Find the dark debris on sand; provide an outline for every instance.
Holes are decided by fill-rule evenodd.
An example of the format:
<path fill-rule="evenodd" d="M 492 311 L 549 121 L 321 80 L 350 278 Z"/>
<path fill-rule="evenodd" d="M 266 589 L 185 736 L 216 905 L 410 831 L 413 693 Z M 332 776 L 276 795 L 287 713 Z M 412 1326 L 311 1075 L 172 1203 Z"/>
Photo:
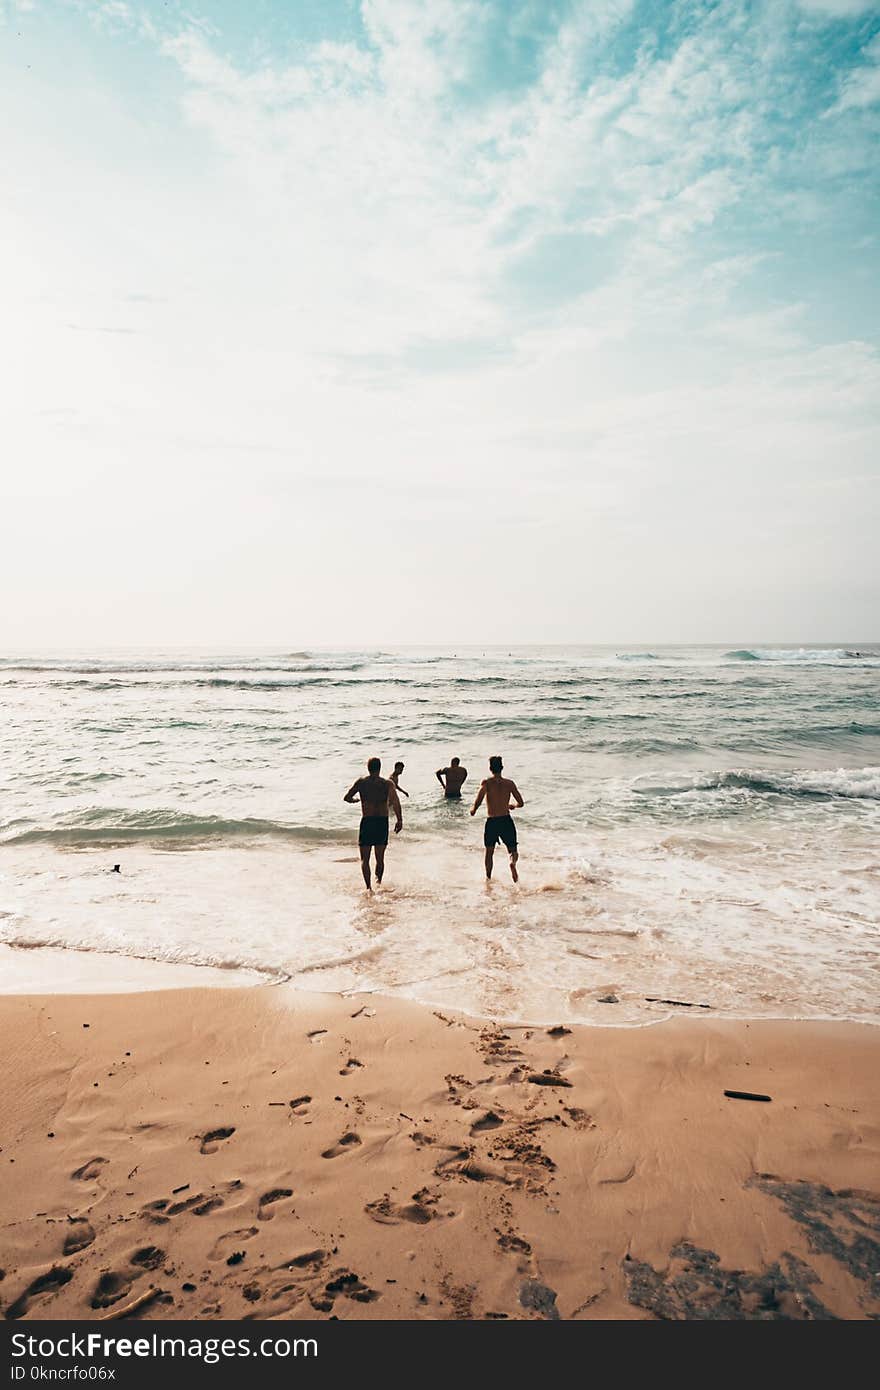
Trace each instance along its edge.
<path fill-rule="evenodd" d="M 623 1262 L 629 1302 L 649 1311 L 662 1320 L 836 1320 L 834 1316 L 812 1292 L 811 1287 L 819 1278 L 803 1261 L 788 1253 L 759 1272 L 723 1269 L 717 1254 L 684 1241 L 670 1249 L 670 1266 L 665 1273 L 656 1271 L 649 1263 L 626 1257 Z"/>
<path fill-rule="evenodd" d="M 752 1178 L 750 1185 L 780 1201 L 790 1218 L 805 1228 L 810 1249 L 817 1253 L 829 1255 L 846 1268 L 852 1276 L 867 1286 L 866 1293 L 870 1299 L 880 1298 L 880 1195 L 845 1188 L 837 1192 L 821 1184 L 803 1181 L 787 1182 L 767 1173 Z"/>

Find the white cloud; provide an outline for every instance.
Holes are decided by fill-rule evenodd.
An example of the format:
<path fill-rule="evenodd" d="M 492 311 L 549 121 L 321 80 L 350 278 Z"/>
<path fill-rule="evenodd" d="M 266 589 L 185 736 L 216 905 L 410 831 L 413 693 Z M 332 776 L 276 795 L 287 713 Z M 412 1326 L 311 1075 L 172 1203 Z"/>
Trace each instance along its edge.
<path fill-rule="evenodd" d="M 880 101 L 880 33 L 864 47 L 863 54 L 866 61 L 845 76 L 841 87 L 840 96 L 829 114 L 834 115 L 848 110 L 868 107 Z"/>
<path fill-rule="evenodd" d="M 856 17 L 878 8 L 877 0 L 796 0 L 801 8 L 809 12 L 842 19 Z"/>
<path fill-rule="evenodd" d="M 629 65 L 597 60 L 632 10 L 628 3 L 580 6 L 547 47 L 535 81 L 471 101 L 454 97 L 471 72 L 487 13 L 479 3 L 371 0 L 362 7 L 369 44 L 323 40 L 296 59 L 244 63 L 199 24 L 156 40 L 179 82 L 184 126 L 156 134 L 159 116 L 104 94 L 72 102 L 50 86 L 22 111 L 7 180 L 16 258 L 0 266 L 7 317 L 0 348 L 19 517 L 39 515 L 56 576 L 76 575 L 77 603 L 103 623 L 123 619 L 132 640 L 274 641 L 296 621 L 303 641 L 350 641 L 360 580 L 359 535 L 395 533 L 393 565 L 408 575 L 405 604 L 381 615 L 381 640 L 483 635 L 487 619 L 472 598 L 492 583 L 494 555 L 478 538 L 486 515 L 506 553 L 527 553 L 527 567 L 511 575 L 505 636 L 641 637 L 645 586 L 666 588 L 680 634 L 713 597 L 733 612 L 726 548 L 771 583 L 770 554 L 789 554 L 791 515 L 820 548 L 825 529 L 862 532 L 873 515 L 865 481 L 877 452 L 880 375 L 874 349 L 848 334 L 832 344 L 812 342 L 806 303 L 756 301 L 745 289 L 779 252 L 710 238 L 740 206 L 799 216 L 819 195 L 768 177 L 769 117 L 779 91 L 759 36 L 716 17 L 690 29 L 661 57 L 647 45 Z M 849 482 L 833 519 L 798 494 L 799 478 L 818 491 L 844 456 Z M 20 621 L 48 632 L 54 620 L 50 585 Z M 13 518 L 4 562 L 10 579 L 28 559 Z M 445 527 L 467 536 L 467 565 L 445 564 Z M 688 594 L 696 563 L 708 564 L 700 595 Z M 35 108 L 55 134 L 43 140 Z"/>

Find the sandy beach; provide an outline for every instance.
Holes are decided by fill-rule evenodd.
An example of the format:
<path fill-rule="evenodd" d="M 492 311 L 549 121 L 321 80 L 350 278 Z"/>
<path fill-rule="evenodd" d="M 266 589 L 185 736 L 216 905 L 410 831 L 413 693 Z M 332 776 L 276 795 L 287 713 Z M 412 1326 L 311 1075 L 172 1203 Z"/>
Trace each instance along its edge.
<path fill-rule="evenodd" d="M 878 1034 L 871 1026 L 842 1023 L 745 1022 L 686 1016 L 649 1027 L 539 1028 L 480 1021 L 386 997 L 310 995 L 283 988 L 4 997 L 0 1002 L 0 1043 L 5 1061 L 0 1192 L 0 1299 L 6 1319 L 240 1319 L 427 1319 L 864 1318 L 880 1316 L 877 1282 L 880 1143 L 877 1109 Z M 770 1095 L 770 1103 L 725 1097 L 725 1089 Z"/>

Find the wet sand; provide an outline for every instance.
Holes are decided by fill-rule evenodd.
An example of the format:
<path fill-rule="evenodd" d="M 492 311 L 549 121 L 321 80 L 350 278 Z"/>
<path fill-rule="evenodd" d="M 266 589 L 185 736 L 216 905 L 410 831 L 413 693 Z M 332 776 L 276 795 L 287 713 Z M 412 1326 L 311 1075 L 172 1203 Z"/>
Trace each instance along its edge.
<path fill-rule="evenodd" d="M 526 1028 L 479 1021 L 375 996 L 341 997 L 262 988 L 0 998 L 0 1042 L 4 1063 L 0 1164 L 0 1303 L 6 1319 L 327 1318 L 426 1319 L 863 1318 L 879 1315 L 880 1144 L 876 1082 L 880 1033 L 866 1025 L 677 1018 L 648 1028 Z M 724 1097 L 724 1089 L 768 1094 L 770 1103 Z"/>

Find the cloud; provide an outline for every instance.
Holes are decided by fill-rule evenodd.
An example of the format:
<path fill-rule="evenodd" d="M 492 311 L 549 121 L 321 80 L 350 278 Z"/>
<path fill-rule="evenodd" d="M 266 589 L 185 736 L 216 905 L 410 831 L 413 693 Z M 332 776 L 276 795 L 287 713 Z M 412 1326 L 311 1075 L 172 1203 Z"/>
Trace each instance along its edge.
<path fill-rule="evenodd" d="M 287 621 L 290 592 L 309 594 L 311 640 L 349 640 L 361 533 L 397 535 L 396 559 L 408 574 L 408 628 L 383 629 L 383 640 L 419 638 L 420 604 L 432 634 L 466 621 L 479 641 L 470 585 L 492 584 L 491 555 L 474 540 L 466 569 L 432 570 L 437 520 L 470 533 L 485 514 L 504 550 L 528 547 L 528 575 L 510 582 L 519 636 L 540 637 L 552 612 L 556 635 L 571 635 L 602 593 L 607 640 L 640 639 L 640 592 L 667 587 L 685 621 L 716 600 L 735 610 L 728 553 L 771 589 L 779 556 L 791 553 L 790 518 L 823 554 L 829 532 L 866 540 L 845 548 L 856 566 L 865 564 L 880 427 L 880 372 L 870 313 L 869 111 L 862 98 L 876 47 L 842 14 L 840 48 L 791 5 L 664 6 L 626 0 L 541 6 L 485 0 L 364 0 L 345 22 L 295 36 L 238 34 L 171 8 L 122 11 L 91 43 L 137 67 L 67 74 L 67 55 L 37 91 L 17 89 L 6 209 L 17 259 L 3 263 L 5 420 L 24 509 L 40 505 L 58 564 L 76 570 L 69 524 L 76 516 L 82 545 L 110 546 L 120 574 L 168 554 L 167 588 L 191 571 L 215 575 L 214 600 L 247 624 L 245 594 L 267 641 Z M 837 476 L 848 480 L 835 516 L 814 502 Z M 202 608 L 162 610 L 175 633 Z M 119 516 L 139 519 L 127 546 L 116 539 Z"/>
<path fill-rule="evenodd" d="M 862 55 L 866 61 L 849 72 L 843 78 L 838 99 L 829 114 L 836 114 L 855 109 L 865 108 L 880 102 L 880 34 L 878 34 L 863 48 Z"/>
<path fill-rule="evenodd" d="M 877 0 L 796 0 L 800 7 L 808 12 L 817 14 L 837 19 L 847 19 L 860 16 L 866 13 L 878 9 Z"/>
<path fill-rule="evenodd" d="M 298 62 L 241 69 L 195 29 L 167 38 L 163 47 L 187 80 L 185 108 L 192 123 L 207 133 L 273 224 L 285 224 L 303 263 L 323 262 L 340 288 L 355 269 L 360 323 L 370 316 L 371 350 L 400 353 L 408 340 L 502 333 L 514 326 L 499 297 L 544 256 L 550 275 L 560 236 L 584 238 L 584 256 L 590 257 L 590 238 L 635 234 L 673 243 L 687 238 L 740 200 L 754 172 L 754 119 L 746 107 L 753 77 L 752 54 L 724 51 L 720 35 L 685 36 L 667 58 L 634 55 L 632 65 L 620 74 L 596 66 L 597 45 L 610 42 L 632 17 L 631 4 L 578 5 L 544 48 L 537 78 L 524 92 L 487 91 L 481 101 L 454 102 L 451 95 L 465 79 L 488 8 L 447 0 L 422 7 L 393 0 L 373 0 L 362 7 L 367 43 L 317 44 Z M 344 330 L 358 339 L 357 324 L 347 321 Z"/>

